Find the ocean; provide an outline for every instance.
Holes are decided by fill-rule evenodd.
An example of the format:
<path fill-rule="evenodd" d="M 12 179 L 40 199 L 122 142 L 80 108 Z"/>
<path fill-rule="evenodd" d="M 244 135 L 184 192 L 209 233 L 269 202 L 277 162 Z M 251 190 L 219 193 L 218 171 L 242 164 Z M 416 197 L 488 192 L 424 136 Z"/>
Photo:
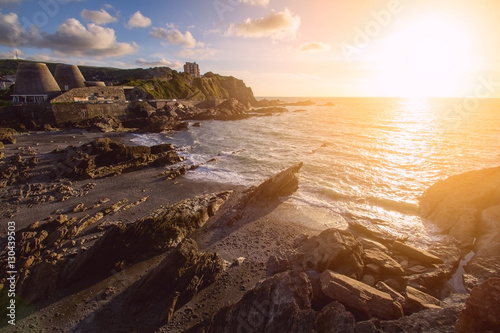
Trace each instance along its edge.
<path fill-rule="evenodd" d="M 305 212 L 322 211 L 318 216 L 334 216 L 333 220 L 354 218 L 377 221 L 378 226 L 407 236 L 410 242 L 426 245 L 435 237 L 434 230 L 419 216 L 419 198 L 429 186 L 452 175 L 500 165 L 500 100 L 360 98 L 278 98 L 291 103 L 310 99 L 317 104 L 312 106 L 289 106 L 286 113 L 235 121 L 203 121 L 201 127 L 191 127 L 186 131 L 158 134 L 136 134 L 132 140 L 138 144 L 150 145 L 167 142 L 185 149 L 182 153 L 190 164 L 201 164 L 217 156 L 217 162 L 206 164 L 185 176 L 192 179 L 244 185 L 255 185 L 281 170 L 299 162 L 305 163 L 300 174 L 300 189 L 286 201 Z M 327 227 L 335 225 L 327 221 L 316 221 Z"/>

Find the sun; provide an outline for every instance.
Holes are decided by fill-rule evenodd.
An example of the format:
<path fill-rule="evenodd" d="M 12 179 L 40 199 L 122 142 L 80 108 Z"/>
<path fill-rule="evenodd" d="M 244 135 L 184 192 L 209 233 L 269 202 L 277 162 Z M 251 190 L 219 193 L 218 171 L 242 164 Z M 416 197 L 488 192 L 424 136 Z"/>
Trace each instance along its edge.
<path fill-rule="evenodd" d="M 466 84 L 467 78 L 473 67 L 474 63 L 471 55 L 472 39 L 469 32 L 458 20 L 454 20 L 449 17 L 420 17 L 413 20 L 404 22 L 402 28 L 381 43 L 375 66 L 378 72 L 379 82 L 389 95 L 396 96 L 428 97 L 435 96 L 445 97 L 458 95 Z"/>

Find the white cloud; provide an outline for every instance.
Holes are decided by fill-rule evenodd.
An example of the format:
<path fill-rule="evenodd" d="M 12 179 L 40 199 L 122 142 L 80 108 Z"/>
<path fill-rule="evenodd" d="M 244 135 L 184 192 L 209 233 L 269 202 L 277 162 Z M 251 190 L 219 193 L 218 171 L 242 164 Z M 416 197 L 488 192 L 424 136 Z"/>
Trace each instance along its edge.
<path fill-rule="evenodd" d="M 87 10 L 83 10 L 80 15 L 84 19 L 99 25 L 104 25 L 110 23 L 117 22 L 118 20 L 117 18 L 110 15 L 106 10 L 102 9 L 99 11 Z"/>
<path fill-rule="evenodd" d="M 178 29 L 152 28 L 150 32 L 150 36 L 154 38 L 163 40 L 170 44 L 177 45 L 181 45 L 186 48 L 192 48 L 196 47 L 197 43 L 191 33 L 187 30 L 183 35 Z"/>
<path fill-rule="evenodd" d="M 115 31 L 111 28 L 107 28 L 91 23 L 86 27 L 82 25 L 79 21 L 74 19 L 68 19 L 57 29 L 56 33 L 51 35 L 45 34 L 36 42 L 36 46 L 43 48 L 48 48 L 55 52 L 66 55 L 81 57 L 88 56 L 100 58 L 118 56 L 135 53 L 139 47 L 134 43 L 120 43 L 116 41 Z"/>
<path fill-rule="evenodd" d="M 146 28 L 150 26 L 151 26 L 152 22 L 150 18 L 146 17 L 139 11 L 138 11 L 132 15 L 129 20 L 127 24 L 128 29 L 139 28 Z"/>
<path fill-rule="evenodd" d="M 51 34 L 39 31 L 33 27 L 31 31 L 27 32 L 20 25 L 17 14 L 12 13 L 8 14 L 3 14 L 0 10 L 0 45 L 15 47 L 19 47 L 23 46 L 49 49 L 55 54 L 59 56 L 69 56 L 102 58 L 126 55 L 135 53 L 138 49 L 137 43 L 123 43 L 117 42 L 115 32 L 113 29 L 100 26 L 93 23 L 89 23 L 86 28 L 79 20 L 73 18 L 67 19 L 64 23 L 60 25 L 55 33 Z"/>
<path fill-rule="evenodd" d="M 0 11 L 0 44 L 7 46 L 20 46 L 24 44 L 26 39 L 28 36 L 27 32 L 23 30 L 18 19 L 18 15 L 14 13 L 4 14 Z"/>
<path fill-rule="evenodd" d="M 301 19 L 298 15 L 294 15 L 289 9 L 285 8 L 285 10 L 281 12 L 276 12 L 273 10 L 268 16 L 253 20 L 249 18 L 244 21 L 244 22 L 236 24 L 231 24 L 226 34 L 228 36 L 238 36 L 248 38 L 253 38 L 270 37 L 274 40 L 287 39 L 294 39 L 301 23 Z"/>
<path fill-rule="evenodd" d="M 217 50 L 207 47 L 197 47 L 199 48 L 188 49 L 184 49 L 179 52 L 179 56 L 185 58 L 187 58 L 199 60 L 208 58 L 216 54 Z"/>
<path fill-rule="evenodd" d="M 331 49 L 331 45 L 325 43 L 317 42 L 309 42 L 311 43 L 306 43 L 299 46 L 298 50 L 302 52 L 318 52 L 327 51 Z"/>
<path fill-rule="evenodd" d="M 25 0 L 0 0 L 0 5 L 16 4 L 20 4 L 20 3 Z"/>
<path fill-rule="evenodd" d="M 16 57 L 21 57 L 23 56 L 23 52 L 21 50 L 17 49 L 12 49 L 11 51 L 7 52 L 0 52 L 0 59 L 16 59 Z"/>
<path fill-rule="evenodd" d="M 241 3 L 250 5 L 257 6 L 267 7 L 268 3 L 269 5 L 270 0 L 237 0 Z"/>
<path fill-rule="evenodd" d="M 146 59 L 140 58 L 136 60 L 136 64 L 141 65 L 139 66 L 158 67 L 163 67 L 178 68 L 182 67 L 182 63 L 178 62 L 171 62 L 163 58 L 159 60 L 155 61 L 147 61 Z"/>

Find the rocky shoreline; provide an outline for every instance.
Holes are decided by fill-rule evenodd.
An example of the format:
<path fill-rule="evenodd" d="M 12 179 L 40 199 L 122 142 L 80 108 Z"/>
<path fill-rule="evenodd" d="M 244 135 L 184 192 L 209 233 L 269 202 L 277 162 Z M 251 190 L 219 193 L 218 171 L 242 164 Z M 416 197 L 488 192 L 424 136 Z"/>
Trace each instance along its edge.
<path fill-rule="evenodd" d="M 17 327 L 9 327 L 2 321 L 1 331 L 65 332 L 126 331 L 157 332 L 475 332 L 499 331 L 500 269 L 499 246 L 500 240 L 500 167 L 451 177 L 431 187 L 423 194 L 421 203 L 422 215 L 444 236 L 425 250 L 370 227 L 369 221 L 350 220 L 347 229 L 308 229 L 288 219 L 295 213 L 286 203 L 286 197 L 298 189 L 301 163 L 291 166 L 261 183 L 249 188 L 219 184 L 191 182 L 181 176 L 199 166 L 185 164 L 176 147 L 166 144 L 149 147 L 131 145 L 120 132 L 125 129 L 142 132 L 177 130 L 206 119 L 230 120 L 287 112 L 279 107 L 268 107 L 251 111 L 231 99 L 225 108 L 198 110 L 184 107 L 156 110 L 140 104 L 124 119 L 94 119 L 77 124 L 65 124 L 73 130 L 19 134 L 4 130 L 6 148 L 0 167 L 2 230 L 0 262 L 2 267 L 7 267 L 7 221 L 16 221 Z M 463 281 L 467 293 L 459 293 L 449 282 L 461 266 L 461 260 L 472 251 L 474 255 L 464 267 Z M 0 275 L 2 305 L 6 300 L 7 270 L 2 269 Z"/>

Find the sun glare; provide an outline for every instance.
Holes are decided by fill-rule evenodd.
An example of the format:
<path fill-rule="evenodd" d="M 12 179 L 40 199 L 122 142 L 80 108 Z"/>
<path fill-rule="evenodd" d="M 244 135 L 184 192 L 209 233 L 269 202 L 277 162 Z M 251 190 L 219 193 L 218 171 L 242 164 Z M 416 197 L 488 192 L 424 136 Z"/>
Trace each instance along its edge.
<path fill-rule="evenodd" d="M 473 63 L 471 55 L 472 39 L 468 31 L 464 27 L 448 17 L 430 18 L 424 17 L 405 23 L 403 27 L 394 35 L 386 39 L 382 44 L 376 66 L 380 71 L 380 82 L 387 93 L 400 96 L 450 96 L 458 94 L 466 84 L 467 77 L 473 67 Z"/>

